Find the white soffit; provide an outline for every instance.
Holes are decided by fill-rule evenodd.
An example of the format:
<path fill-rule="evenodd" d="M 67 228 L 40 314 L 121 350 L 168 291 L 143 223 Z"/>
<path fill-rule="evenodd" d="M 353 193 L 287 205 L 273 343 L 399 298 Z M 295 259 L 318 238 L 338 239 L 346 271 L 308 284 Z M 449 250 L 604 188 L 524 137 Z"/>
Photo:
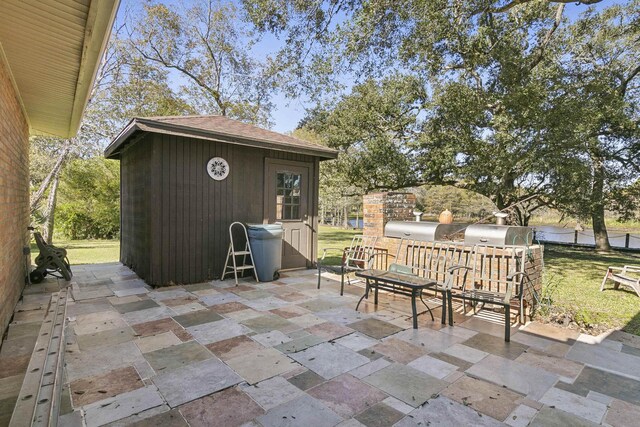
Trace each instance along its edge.
<path fill-rule="evenodd" d="M 0 46 L 3 51 L 33 134 L 49 134 L 67 138 L 76 134 L 108 39 L 120 0 L 1 0 L 0 5 Z"/>

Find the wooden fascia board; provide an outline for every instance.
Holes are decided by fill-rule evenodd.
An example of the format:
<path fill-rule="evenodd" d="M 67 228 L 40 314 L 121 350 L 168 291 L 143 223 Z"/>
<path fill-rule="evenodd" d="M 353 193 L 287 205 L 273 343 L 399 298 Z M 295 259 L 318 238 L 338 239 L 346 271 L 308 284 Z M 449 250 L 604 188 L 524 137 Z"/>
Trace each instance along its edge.
<path fill-rule="evenodd" d="M 317 149 L 290 144 L 275 142 L 259 139 L 253 139 L 241 136 L 208 130 L 200 130 L 189 127 L 172 124 L 167 124 L 156 121 L 150 121 L 142 119 L 135 119 L 139 125 L 141 130 L 152 132 L 179 134 L 185 137 L 197 138 L 219 142 L 265 149 L 270 149 L 280 151 L 286 151 L 320 157 L 328 159 L 333 159 L 337 157 L 337 151 L 329 148 L 324 149 L 320 147 Z"/>
<path fill-rule="evenodd" d="M 89 101 L 94 83 L 108 42 L 110 37 L 111 31 L 119 5 L 120 0 L 93 0 L 90 5 L 85 31 L 81 63 L 76 85 L 72 115 L 70 119 L 67 137 L 72 137 L 77 133 L 85 109 Z"/>

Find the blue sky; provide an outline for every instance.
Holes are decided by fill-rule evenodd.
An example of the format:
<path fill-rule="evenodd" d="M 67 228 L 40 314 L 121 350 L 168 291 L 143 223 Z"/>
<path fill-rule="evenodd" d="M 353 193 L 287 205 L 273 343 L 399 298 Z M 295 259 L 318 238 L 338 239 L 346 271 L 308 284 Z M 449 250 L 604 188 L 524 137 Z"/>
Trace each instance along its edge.
<path fill-rule="evenodd" d="M 312 107 L 304 98 L 292 99 L 286 98 L 282 93 L 277 93 L 272 99 L 275 107 L 273 111 L 271 120 L 273 124 L 272 129 L 279 132 L 289 132 L 296 128 L 298 123 L 304 116 L 307 108 Z M 283 46 L 283 42 L 271 35 L 264 35 L 260 41 L 254 47 L 253 51 L 258 59 L 262 59 L 267 55 L 275 52 Z M 580 12 L 586 9 L 586 5 L 579 5 L 573 2 L 566 4 L 565 15 L 571 20 L 576 19 Z M 126 8 L 131 6 L 135 7 L 140 5 L 139 0 L 123 0 L 120 9 L 121 13 Z M 595 6 L 598 9 L 604 8 L 613 4 L 620 4 L 625 2 L 622 0 L 605 0 Z M 157 1 L 164 4 L 180 3 L 175 0 Z"/>

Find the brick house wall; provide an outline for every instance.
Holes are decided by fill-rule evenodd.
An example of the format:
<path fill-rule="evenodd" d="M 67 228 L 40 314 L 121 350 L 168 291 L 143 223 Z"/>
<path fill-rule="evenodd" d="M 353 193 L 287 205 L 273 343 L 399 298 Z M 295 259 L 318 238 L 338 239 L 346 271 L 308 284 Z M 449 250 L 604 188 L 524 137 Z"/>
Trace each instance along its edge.
<path fill-rule="evenodd" d="M 28 138 L 29 132 L 28 124 L 11 80 L 8 68 L 0 54 L 0 335 L 5 331 L 25 283 L 25 257 L 22 249 L 28 244 L 29 234 L 26 228 L 29 224 L 29 162 L 28 158 L 29 144 Z"/>

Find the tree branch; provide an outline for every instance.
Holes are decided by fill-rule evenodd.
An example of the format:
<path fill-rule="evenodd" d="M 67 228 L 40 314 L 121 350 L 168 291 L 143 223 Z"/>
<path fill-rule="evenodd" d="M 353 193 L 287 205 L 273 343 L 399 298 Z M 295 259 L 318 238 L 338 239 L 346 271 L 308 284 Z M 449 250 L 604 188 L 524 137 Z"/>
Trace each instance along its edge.
<path fill-rule="evenodd" d="M 226 115 L 226 109 L 223 101 L 222 101 L 220 92 L 210 87 L 203 82 L 195 75 L 182 66 L 166 61 L 162 56 L 155 46 L 149 43 L 149 46 L 152 48 L 158 57 L 153 57 L 147 54 L 139 48 L 134 46 L 135 48 L 145 59 L 159 63 L 168 68 L 176 69 L 184 74 L 192 80 L 200 87 L 211 94 L 218 105 L 221 109 L 222 115 Z"/>
<path fill-rule="evenodd" d="M 552 37 L 554 33 L 559 26 L 562 20 L 562 17 L 565 6 L 564 4 L 559 4 L 556 10 L 555 18 L 553 26 L 548 30 L 542 42 L 537 48 L 538 51 L 536 56 L 530 66 L 528 70 L 533 70 L 541 61 L 544 57 L 544 52 Z"/>
<path fill-rule="evenodd" d="M 640 65 L 639 65 L 634 69 L 633 69 L 627 77 L 622 80 L 622 83 L 620 88 L 620 92 L 623 97 L 625 95 L 629 84 L 636 76 L 640 74 Z"/>
<path fill-rule="evenodd" d="M 501 13 L 506 12 L 515 7 L 524 4 L 531 2 L 535 0 L 512 0 L 512 1 L 500 7 L 494 8 L 490 10 L 493 13 Z M 579 1 L 571 0 L 546 0 L 550 3 L 559 3 L 563 4 L 574 3 L 589 5 L 600 3 L 603 0 L 583 0 Z"/>

